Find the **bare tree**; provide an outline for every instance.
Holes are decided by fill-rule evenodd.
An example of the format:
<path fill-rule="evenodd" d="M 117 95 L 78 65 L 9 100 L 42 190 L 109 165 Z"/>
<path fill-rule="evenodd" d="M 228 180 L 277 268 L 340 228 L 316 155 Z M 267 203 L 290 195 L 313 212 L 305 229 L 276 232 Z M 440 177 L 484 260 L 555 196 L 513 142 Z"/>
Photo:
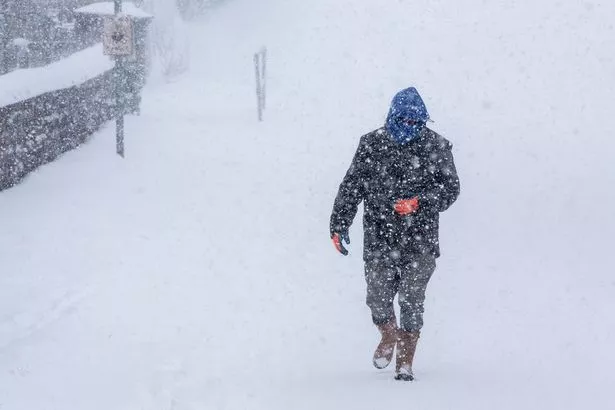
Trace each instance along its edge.
<path fill-rule="evenodd" d="M 178 10 L 173 3 L 166 0 L 144 0 L 143 8 L 155 16 L 151 29 L 151 47 L 154 63 L 168 81 L 186 71 L 189 67 L 190 59 L 190 49 L 189 38 L 185 32 L 184 24 L 179 15 Z"/>

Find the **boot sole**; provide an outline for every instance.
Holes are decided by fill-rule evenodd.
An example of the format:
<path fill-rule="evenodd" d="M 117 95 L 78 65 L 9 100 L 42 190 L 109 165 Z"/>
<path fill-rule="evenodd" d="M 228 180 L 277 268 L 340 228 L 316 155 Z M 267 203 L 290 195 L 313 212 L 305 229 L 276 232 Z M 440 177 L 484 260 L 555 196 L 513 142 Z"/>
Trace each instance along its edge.
<path fill-rule="evenodd" d="M 384 369 L 389 366 L 392 361 L 392 357 L 389 361 L 385 358 L 378 358 L 380 359 L 375 359 L 373 360 L 373 364 L 375 368 L 380 370 Z"/>
<path fill-rule="evenodd" d="M 405 374 L 398 374 L 396 375 L 395 375 L 394 379 L 400 381 L 414 381 L 414 376 Z"/>

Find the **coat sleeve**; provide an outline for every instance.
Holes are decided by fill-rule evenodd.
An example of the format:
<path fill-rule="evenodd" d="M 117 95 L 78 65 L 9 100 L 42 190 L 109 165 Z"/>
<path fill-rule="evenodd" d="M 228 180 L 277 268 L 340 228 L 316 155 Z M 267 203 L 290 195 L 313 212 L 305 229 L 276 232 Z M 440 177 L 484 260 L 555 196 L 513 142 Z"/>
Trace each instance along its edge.
<path fill-rule="evenodd" d="M 364 138 L 362 138 L 351 164 L 339 188 L 334 204 L 330 222 L 330 233 L 341 233 L 348 229 L 352 223 L 357 212 L 358 206 L 364 197 L 365 189 L 366 147 Z"/>
<path fill-rule="evenodd" d="M 444 141 L 442 148 L 438 150 L 435 174 L 435 183 L 419 196 L 419 201 L 427 206 L 439 212 L 445 212 L 456 200 L 460 193 L 460 184 L 453 157 L 452 150 L 452 146 L 448 141 Z"/>

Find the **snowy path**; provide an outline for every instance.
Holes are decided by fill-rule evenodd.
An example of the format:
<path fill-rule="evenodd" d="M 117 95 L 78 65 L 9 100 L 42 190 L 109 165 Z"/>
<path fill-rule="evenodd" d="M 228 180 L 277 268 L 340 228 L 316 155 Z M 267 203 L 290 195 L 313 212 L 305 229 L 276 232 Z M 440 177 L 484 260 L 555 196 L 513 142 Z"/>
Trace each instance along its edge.
<path fill-rule="evenodd" d="M 598 256 L 611 250 L 615 218 L 586 209 L 614 209 L 615 193 L 603 187 L 614 186 L 612 124 L 605 121 L 615 86 L 605 38 L 612 35 L 613 6 L 562 5 L 554 16 L 547 5 L 527 15 L 527 0 L 503 8 L 474 1 L 358 2 L 349 0 L 301 2 L 268 1 L 259 6 L 236 0 L 193 29 L 193 59 L 190 72 L 172 84 L 153 84 L 146 90 L 142 116 L 127 119 L 127 160 L 115 158 L 112 126 L 101 131 L 83 148 L 40 170 L 21 185 L 0 195 L 0 409 L 373 409 L 396 405 L 425 409 L 545 409 L 610 408 L 615 336 L 612 269 Z M 364 303 L 359 222 L 352 231 L 352 258 L 337 257 L 328 241 L 328 218 L 335 191 L 361 135 L 381 123 L 392 93 L 413 81 L 425 93 L 438 130 L 453 139 L 464 192 L 458 204 L 443 217 L 443 256 L 429 290 L 426 325 L 416 363 L 418 382 L 410 385 L 392 382 L 390 371 L 371 370 L 370 355 L 377 338 Z M 252 53 L 265 43 L 270 51 L 269 106 L 262 124 L 255 122 Z"/>

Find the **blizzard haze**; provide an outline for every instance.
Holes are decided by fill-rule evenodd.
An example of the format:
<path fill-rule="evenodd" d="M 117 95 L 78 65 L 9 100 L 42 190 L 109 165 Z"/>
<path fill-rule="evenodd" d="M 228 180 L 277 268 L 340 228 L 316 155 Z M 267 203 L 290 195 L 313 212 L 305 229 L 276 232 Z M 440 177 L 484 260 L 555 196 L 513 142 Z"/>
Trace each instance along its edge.
<path fill-rule="evenodd" d="M 606 1 L 362 0 L 228 0 L 187 21 L 147 3 L 160 22 L 154 29 L 176 53 L 175 66 L 158 55 L 143 97 L 141 115 L 126 118 L 126 159 L 115 156 L 114 124 L 110 123 L 79 148 L 36 171 L 19 185 L 0 194 L 0 410 L 257 409 L 372 409 L 403 407 L 422 409 L 613 409 L 615 322 L 615 279 L 609 258 L 615 238 L 615 127 L 611 121 L 615 91 L 615 3 Z M 428 289 L 425 322 L 414 365 L 415 383 L 394 382 L 391 370 L 375 371 L 370 358 L 379 337 L 365 304 L 360 216 L 351 229 L 350 257 L 340 257 L 329 242 L 329 217 L 337 189 L 362 135 L 383 125 L 392 95 L 408 86 L 418 87 L 434 120 L 433 129 L 452 141 L 461 184 L 461 198 L 441 218 L 441 257 Z M 253 53 L 267 46 L 267 104 L 263 122 L 257 122 Z"/>

